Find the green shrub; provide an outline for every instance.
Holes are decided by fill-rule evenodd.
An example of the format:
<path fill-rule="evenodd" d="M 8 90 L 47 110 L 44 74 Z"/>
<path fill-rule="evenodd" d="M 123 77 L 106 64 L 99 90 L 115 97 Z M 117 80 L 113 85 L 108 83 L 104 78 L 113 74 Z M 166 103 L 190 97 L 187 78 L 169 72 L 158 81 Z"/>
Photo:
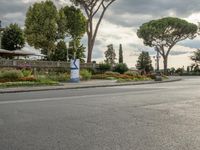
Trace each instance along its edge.
<path fill-rule="evenodd" d="M 124 73 L 125 74 L 131 76 L 139 76 L 140 75 L 139 72 L 135 71 L 130 71 L 130 70 Z"/>
<path fill-rule="evenodd" d="M 88 69 L 84 69 L 80 71 L 80 75 L 82 80 L 90 80 L 92 76 L 92 73 L 87 70 Z"/>
<path fill-rule="evenodd" d="M 111 69 L 111 65 L 107 63 L 100 63 L 99 66 L 99 71 L 103 73 L 107 71 L 110 71 Z"/>
<path fill-rule="evenodd" d="M 114 71 L 119 73 L 122 74 L 127 71 L 128 71 L 128 68 L 126 64 L 124 63 L 120 63 L 116 65 L 114 69 Z"/>
<path fill-rule="evenodd" d="M 147 77 L 153 79 L 151 80 L 155 80 L 157 75 L 155 74 L 157 73 L 153 73 L 148 75 L 147 76 Z"/>
<path fill-rule="evenodd" d="M 0 72 L 0 79 L 8 79 L 10 81 L 15 81 L 23 77 L 24 77 L 22 72 L 19 70 L 4 70 Z"/>
<path fill-rule="evenodd" d="M 28 77 L 31 76 L 32 72 L 31 70 L 26 69 L 22 69 L 22 71 L 21 71 L 24 77 Z"/>

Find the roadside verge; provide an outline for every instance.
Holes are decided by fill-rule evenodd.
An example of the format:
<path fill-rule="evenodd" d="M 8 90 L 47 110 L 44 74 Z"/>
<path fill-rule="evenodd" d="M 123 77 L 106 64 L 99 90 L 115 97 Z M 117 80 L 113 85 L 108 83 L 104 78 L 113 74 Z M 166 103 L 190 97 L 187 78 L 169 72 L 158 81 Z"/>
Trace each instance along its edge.
<path fill-rule="evenodd" d="M 99 80 L 83 81 L 79 83 L 62 83 L 61 85 L 57 86 L 49 86 L 31 87 L 24 87 L 6 88 L 0 89 L 0 94 L 7 93 L 12 93 L 29 92 L 44 91 L 57 90 L 78 89 L 89 88 L 106 87 L 120 86 L 135 85 L 150 84 L 154 84 L 170 82 L 174 82 L 182 80 L 182 78 L 178 77 L 170 77 L 169 79 L 161 81 L 142 81 L 128 82 L 116 83 L 115 81 L 107 80 Z"/>

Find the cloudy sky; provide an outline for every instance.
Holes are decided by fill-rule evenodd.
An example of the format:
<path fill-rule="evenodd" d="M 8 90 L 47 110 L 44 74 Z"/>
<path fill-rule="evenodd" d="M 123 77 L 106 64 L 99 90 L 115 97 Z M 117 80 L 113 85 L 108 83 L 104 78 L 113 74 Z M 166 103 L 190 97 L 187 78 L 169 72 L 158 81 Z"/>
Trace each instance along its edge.
<path fill-rule="evenodd" d="M 145 47 L 142 40 L 137 38 L 136 32 L 141 24 L 151 20 L 169 16 L 178 17 L 186 20 L 193 23 L 197 24 L 200 20 L 200 4 L 199 0 L 116 0 L 110 7 L 107 11 L 105 15 L 104 19 L 100 27 L 93 53 L 93 59 L 99 62 L 104 60 L 104 52 L 106 49 L 106 45 L 113 44 L 118 57 L 118 51 L 120 42 L 123 45 L 124 59 L 127 64 L 131 67 L 134 67 L 138 56 L 141 51 L 147 51 L 151 54 L 152 58 L 155 54 L 153 48 Z M 29 6 L 39 0 L 0 0 L 0 20 L 2 20 L 2 24 L 5 28 L 5 26 L 11 23 L 18 23 L 22 28 L 24 25 L 25 15 L 27 10 Z M 196 49 L 200 47 L 200 37 L 198 37 L 193 40 L 186 40 L 179 43 L 173 48 L 169 57 L 169 67 L 175 66 L 175 68 L 189 65 L 192 63 L 189 58 Z M 53 0 L 58 7 L 65 6 L 63 5 L 69 4 L 68 0 Z M 86 35 L 83 40 L 83 43 L 86 43 Z M 27 45 L 25 49 L 30 49 Z"/>

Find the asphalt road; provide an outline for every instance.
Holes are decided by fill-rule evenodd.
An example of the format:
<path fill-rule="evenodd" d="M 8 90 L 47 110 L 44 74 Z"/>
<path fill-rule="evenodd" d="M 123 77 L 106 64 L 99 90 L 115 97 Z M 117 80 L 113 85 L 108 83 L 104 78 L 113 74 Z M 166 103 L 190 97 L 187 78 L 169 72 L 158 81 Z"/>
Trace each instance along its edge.
<path fill-rule="evenodd" d="M 200 77 L 188 77 L 178 82 L 158 84 L 102 88 L 51 91 L 5 94 L 0 94 L 0 150 L 200 150 Z"/>

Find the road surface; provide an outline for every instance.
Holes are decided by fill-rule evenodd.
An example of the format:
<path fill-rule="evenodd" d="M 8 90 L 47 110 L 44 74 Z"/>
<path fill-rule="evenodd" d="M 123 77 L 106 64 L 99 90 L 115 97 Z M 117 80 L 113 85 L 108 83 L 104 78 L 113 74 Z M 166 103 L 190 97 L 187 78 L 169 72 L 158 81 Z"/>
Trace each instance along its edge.
<path fill-rule="evenodd" d="M 5 94 L 0 94 L 0 150 L 200 150 L 200 77 L 187 77 L 182 80 L 183 81 L 159 84 L 141 85 L 114 87 L 65 90 L 36 92 Z"/>

